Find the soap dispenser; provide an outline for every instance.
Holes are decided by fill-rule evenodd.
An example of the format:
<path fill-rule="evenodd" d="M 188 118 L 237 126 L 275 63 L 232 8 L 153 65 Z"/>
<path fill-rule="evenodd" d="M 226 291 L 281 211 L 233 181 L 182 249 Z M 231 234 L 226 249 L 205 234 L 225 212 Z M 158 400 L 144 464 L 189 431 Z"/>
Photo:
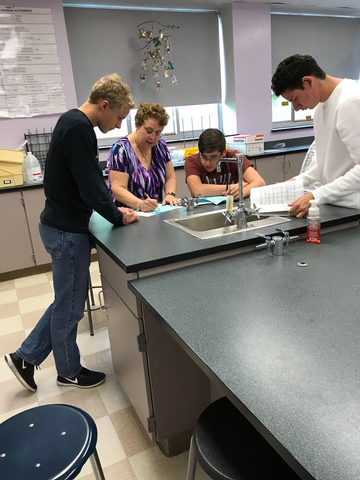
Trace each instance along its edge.
<path fill-rule="evenodd" d="M 308 213 L 307 222 L 307 242 L 310 243 L 316 244 L 320 243 L 320 230 L 321 226 L 320 217 L 320 213 L 318 205 L 318 200 L 314 199 L 310 201 L 311 206 Z"/>

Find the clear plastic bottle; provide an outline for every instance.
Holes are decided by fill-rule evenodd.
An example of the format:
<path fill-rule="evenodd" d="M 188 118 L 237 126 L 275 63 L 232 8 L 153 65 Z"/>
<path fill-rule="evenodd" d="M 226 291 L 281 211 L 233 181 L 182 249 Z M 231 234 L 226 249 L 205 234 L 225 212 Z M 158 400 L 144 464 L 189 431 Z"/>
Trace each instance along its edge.
<path fill-rule="evenodd" d="M 307 222 L 307 242 L 310 243 L 316 244 L 320 243 L 320 230 L 321 228 L 320 213 L 318 205 L 318 201 L 314 199 L 310 201 L 311 206 L 308 213 Z"/>
<path fill-rule="evenodd" d="M 43 176 L 39 162 L 35 156 L 29 151 L 25 156 L 23 168 L 24 168 L 24 179 L 25 183 L 30 184 L 35 184 L 43 182 Z"/>

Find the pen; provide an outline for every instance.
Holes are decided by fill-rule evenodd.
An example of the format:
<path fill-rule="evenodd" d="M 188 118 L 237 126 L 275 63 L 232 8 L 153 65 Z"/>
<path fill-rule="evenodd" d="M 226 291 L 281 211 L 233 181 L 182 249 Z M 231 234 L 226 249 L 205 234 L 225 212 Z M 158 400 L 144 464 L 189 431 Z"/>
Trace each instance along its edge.
<path fill-rule="evenodd" d="M 150 199 L 149 195 L 145 192 L 145 196 L 149 199 Z M 161 211 L 159 207 L 157 206 L 156 205 L 156 209 L 160 211 Z"/>

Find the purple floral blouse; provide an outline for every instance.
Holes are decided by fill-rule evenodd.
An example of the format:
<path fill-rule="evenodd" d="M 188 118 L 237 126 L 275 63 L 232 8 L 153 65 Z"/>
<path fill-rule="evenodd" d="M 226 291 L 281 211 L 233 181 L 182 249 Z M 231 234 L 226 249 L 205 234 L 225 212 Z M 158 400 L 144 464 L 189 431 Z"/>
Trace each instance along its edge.
<path fill-rule="evenodd" d="M 107 169 L 117 171 L 129 174 L 128 185 L 128 191 L 141 199 L 146 199 L 145 193 L 150 197 L 161 202 L 163 198 L 163 190 L 166 178 L 166 164 L 171 160 L 169 151 L 165 141 L 160 138 L 158 142 L 151 150 L 152 156 L 151 169 L 147 170 L 141 163 L 130 143 L 127 137 L 122 137 L 111 148 L 107 161 Z M 117 206 L 127 206 L 116 200 L 112 191 L 110 177 L 108 187 L 113 200 Z"/>

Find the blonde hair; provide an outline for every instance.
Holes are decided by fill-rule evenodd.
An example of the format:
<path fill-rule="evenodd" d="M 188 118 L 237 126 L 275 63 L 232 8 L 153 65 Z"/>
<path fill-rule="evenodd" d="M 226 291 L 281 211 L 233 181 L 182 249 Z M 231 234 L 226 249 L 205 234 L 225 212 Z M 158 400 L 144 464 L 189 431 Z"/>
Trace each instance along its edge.
<path fill-rule="evenodd" d="M 155 118 L 158 122 L 160 126 L 165 127 L 168 122 L 169 116 L 164 108 L 161 104 L 141 102 L 138 108 L 137 112 L 135 116 L 135 123 L 136 127 L 141 127 L 148 118 Z"/>
<path fill-rule="evenodd" d="M 107 100 L 111 109 L 128 107 L 131 109 L 135 107 L 134 99 L 127 84 L 122 79 L 118 74 L 114 73 L 101 78 L 93 85 L 88 100 L 89 103 L 96 104 L 102 100 Z"/>

